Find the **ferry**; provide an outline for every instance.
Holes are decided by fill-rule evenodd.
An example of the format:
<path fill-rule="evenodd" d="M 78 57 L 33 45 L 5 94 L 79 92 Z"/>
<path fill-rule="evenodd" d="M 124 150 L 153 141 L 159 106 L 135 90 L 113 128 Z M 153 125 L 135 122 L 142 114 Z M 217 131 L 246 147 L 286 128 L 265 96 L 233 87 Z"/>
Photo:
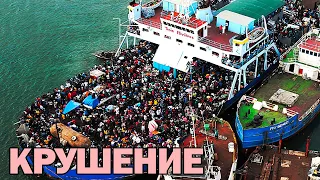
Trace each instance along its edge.
<path fill-rule="evenodd" d="M 263 82 L 262 86 L 248 96 L 244 95 L 239 102 L 237 106 L 236 125 L 236 130 L 243 147 L 248 148 L 266 144 L 270 144 L 289 137 L 300 131 L 312 121 L 320 111 L 320 95 L 319 91 L 320 73 L 320 38 L 319 29 L 313 29 L 304 35 L 290 50 L 288 54 L 284 54 L 278 70 L 273 72 L 271 76 Z"/>
<path fill-rule="evenodd" d="M 119 38 L 120 44 L 116 55 L 118 55 L 121 49 L 126 43 L 129 48 L 129 40 L 136 44 L 136 39 L 142 39 L 159 45 L 159 46 L 152 60 L 153 66 L 161 71 L 171 71 L 175 75 L 179 73 L 188 73 L 192 79 L 193 67 L 192 61 L 195 59 L 208 63 L 212 66 L 232 73 L 233 75 L 228 77 L 228 81 L 226 89 L 227 93 L 224 97 L 214 97 L 220 100 L 214 103 L 217 114 L 220 114 L 229 108 L 234 104 L 246 93 L 252 90 L 276 68 L 281 54 L 275 44 L 270 37 L 265 16 L 269 15 L 285 4 L 280 0 L 273 0 L 270 2 L 266 0 L 260 1 L 253 1 L 242 10 L 247 11 L 242 14 L 237 7 L 241 7 L 246 0 L 237 0 L 217 10 L 212 10 L 210 1 L 182 0 L 164 0 L 162 1 L 151 1 L 155 3 L 146 2 L 147 6 L 141 2 L 131 2 L 128 6 L 129 12 L 128 17 L 128 21 L 122 23 L 119 18 Z M 264 10 L 256 14 L 252 17 L 245 15 L 257 11 L 257 6 Z M 269 8 L 261 8 L 263 3 L 272 5 Z M 121 28 L 125 28 L 125 32 L 123 35 Z"/>

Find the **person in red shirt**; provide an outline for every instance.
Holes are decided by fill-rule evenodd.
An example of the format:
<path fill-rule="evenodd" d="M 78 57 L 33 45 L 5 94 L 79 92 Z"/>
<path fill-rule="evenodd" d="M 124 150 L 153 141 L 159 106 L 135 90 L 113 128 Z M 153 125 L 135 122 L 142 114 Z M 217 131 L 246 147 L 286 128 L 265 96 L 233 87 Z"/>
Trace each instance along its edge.
<path fill-rule="evenodd" d="M 223 28 L 221 24 L 219 27 L 219 31 L 221 35 L 222 33 Z"/>

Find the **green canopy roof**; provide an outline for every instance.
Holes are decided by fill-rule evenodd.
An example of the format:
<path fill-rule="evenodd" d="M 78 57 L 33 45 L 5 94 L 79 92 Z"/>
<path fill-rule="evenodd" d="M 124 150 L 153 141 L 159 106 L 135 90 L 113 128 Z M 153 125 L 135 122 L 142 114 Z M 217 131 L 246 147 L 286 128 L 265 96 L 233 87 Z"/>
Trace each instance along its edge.
<path fill-rule="evenodd" d="M 286 3 L 282 0 L 235 0 L 235 1 L 222 8 L 218 10 L 215 14 L 219 14 L 221 12 L 225 10 L 227 10 L 240 14 L 256 19 L 260 19 L 262 15 L 266 16 L 285 4 Z"/>

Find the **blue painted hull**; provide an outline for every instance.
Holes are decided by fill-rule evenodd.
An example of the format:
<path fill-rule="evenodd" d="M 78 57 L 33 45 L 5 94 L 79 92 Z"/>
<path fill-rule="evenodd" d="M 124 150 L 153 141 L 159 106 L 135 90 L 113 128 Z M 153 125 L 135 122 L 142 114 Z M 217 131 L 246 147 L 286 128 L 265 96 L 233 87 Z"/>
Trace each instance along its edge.
<path fill-rule="evenodd" d="M 285 139 L 290 137 L 294 135 L 305 127 L 319 114 L 320 110 L 320 104 L 318 104 L 308 115 L 303 118 L 299 120 L 298 116 L 300 116 L 297 114 L 290 118 L 289 118 L 284 122 L 271 126 L 263 128 L 245 129 L 243 127 L 239 119 L 238 112 L 236 117 L 235 124 L 237 133 L 239 138 L 242 143 L 242 147 L 245 148 L 249 148 L 271 143 L 278 142 L 280 139 L 281 133 L 282 135 L 282 139 Z"/>

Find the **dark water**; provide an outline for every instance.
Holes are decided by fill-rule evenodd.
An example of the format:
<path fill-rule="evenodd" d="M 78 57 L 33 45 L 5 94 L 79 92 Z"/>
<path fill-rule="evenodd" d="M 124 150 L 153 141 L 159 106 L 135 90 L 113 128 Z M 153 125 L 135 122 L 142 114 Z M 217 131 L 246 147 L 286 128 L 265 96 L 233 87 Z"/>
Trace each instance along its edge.
<path fill-rule="evenodd" d="M 118 22 L 113 20 L 114 17 L 119 17 L 125 20 L 127 16 L 127 5 L 130 0 L 88 0 L 86 1 L 74 0 L 2 0 L 0 4 L 0 83 L 0 145 L 0 179 L 31 179 L 31 177 L 23 175 L 9 176 L 9 147 L 17 147 L 17 144 L 13 125 L 26 106 L 30 105 L 36 97 L 49 91 L 65 82 L 65 80 L 72 77 L 78 73 L 86 71 L 94 65 L 100 63 L 91 54 L 99 50 L 112 50 L 118 47 Z M 320 118 L 317 118 L 309 127 L 298 136 L 285 143 L 286 147 L 300 150 L 304 150 L 304 142 L 307 136 L 311 135 L 312 140 L 311 145 L 311 149 L 320 149 L 320 140 L 316 138 L 320 136 L 319 123 Z"/>

